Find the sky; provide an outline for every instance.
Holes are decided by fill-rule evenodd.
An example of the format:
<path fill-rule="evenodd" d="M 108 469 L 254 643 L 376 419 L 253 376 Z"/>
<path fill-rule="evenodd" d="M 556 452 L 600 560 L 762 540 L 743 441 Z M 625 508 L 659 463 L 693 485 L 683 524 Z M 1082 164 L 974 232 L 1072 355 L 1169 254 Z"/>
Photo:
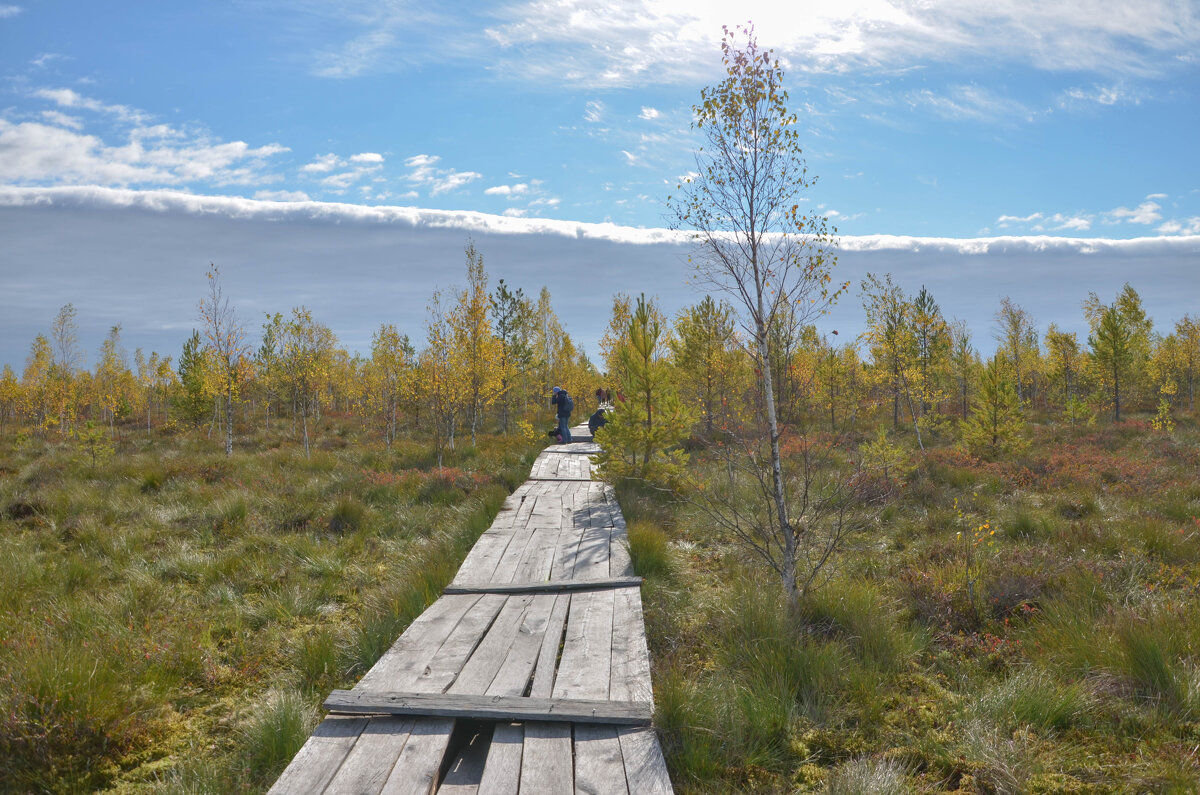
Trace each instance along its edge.
<path fill-rule="evenodd" d="M 911 293 L 927 284 L 947 314 L 968 320 L 985 349 L 999 297 L 1009 295 L 1045 324 L 1085 331 L 1079 305 L 1091 289 L 1108 298 L 1130 280 L 1161 326 L 1200 306 L 1200 3 L 1181 0 L 1046 2 L 1042 0 L 848 0 L 841 2 L 569 1 L 456 3 L 217 0 L 201 3 L 0 1 L 0 362 L 22 365 L 31 340 L 67 301 L 77 305 L 84 344 L 93 352 L 110 325 L 122 323 L 126 345 L 175 353 L 192 326 L 210 262 L 221 267 L 227 290 L 251 327 L 266 313 L 305 304 L 353 350 L 367 351 L 372 329 L 387 321 L 419 339 L 430 292 L 463 282 L 465 238 L 473 236 L 491 276 L 535 294 L 545 284 L 571 335 L 594 354 L 614 291 L 655 295 L 670 312 L 699 299 L 689 280 L 687 239 L 668 230 L 665 198 L 696 165 L 692 110 L 702 87 L 719 81 L 722 26 L 754 21 L 761 46 L 774 48 L 783 65 L 813 184 L 798 200 L 828 217 L 840 235 L 839 281 L 889 271 Z M 861 329 L 861 306 L 852 289 L 825 323 L 851 335 Z"/>

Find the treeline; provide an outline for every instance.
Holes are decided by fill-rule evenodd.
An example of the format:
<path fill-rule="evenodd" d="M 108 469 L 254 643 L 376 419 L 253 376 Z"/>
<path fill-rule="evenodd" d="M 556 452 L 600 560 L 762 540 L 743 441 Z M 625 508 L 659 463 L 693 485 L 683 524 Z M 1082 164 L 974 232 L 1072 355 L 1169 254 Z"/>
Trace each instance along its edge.
<path fill-rule="evenodd" d="M 104 426 L 112 436 L 138 428 L 193 427 L 224 436 L 230 453 L 237 432 L 287 433 L 310 448 L 313 421 L 328 411 L 356 417 L 388 446 L 402 433 L 430 438 L 440 452 L 484 430 L 537 435 L 549 420 L 546 393 L 556 383 L 588 398 L 599 386 L 612 386 L 621 400 L 628 385 L 658 391 L 645 409 L 671 395 L 684 410 L 669 409 L 699 436 L 711 436 L 746 422 L 759 402 L 753 363 L 732 307 L 708 295 L 670 320 L 650 300 L 638 315 L 629 296 L 618 294 L 600 352 L 604 374 L 576 347 L 557 316 L 546 288 L 533 298 L 501 281 L 490 291 L 481 253 L 467 245 L 467 287 L 431 296 L 422 348 L 386 322 L 375 331 L 369 356 L 346 351 L 329 328 L 304 307 L 266 316 L 255 334 L 232 309 L 215 268 L 209 273 L 209 291 L 199 303 L 198 326 L 175 356 L 124 350 L 120 325 L 112 328 L 91 370 L 82 366 L 75 307 L 63 306 L 47 333 L 36 336 L 20 378 L 7 364 L 0 375 L 0 428 L 67 437 Z M 1109 304 L 1093 293 L 1080 309 L 1092 332 L 1084 339 L 1051 323 L 1042 331 L 1030 314 L 1008 298 L 1001 300 L 993 323 L 994 352 L 986 357 L 963 321 L 949 319 L 925 287 L 910 295 L 889 276 L 870 276 L 859 286 L 868 330 L 857 339 L 841 341 L 836 330 L 824 334 L 787 311 L 772 318 L 770 368 L 781 422 L 840 431 L 886 423 L 912 429 L 919 445 L 926 434 L 956 433 L 977 452 L 998 452 L 1018 447 L 1022 417 L 1032 410 L 1076 424 L 1135 411 L 1151 413 L 1156 427 L 1169 428 L 1174 413 L 1195 410 L 1196 369 L 1200 361 L 1200 322 L 1187 314 L 1172 325 L 1157 329 L 1128 284 Z"/>
<path fill-rule="evenodd" d="M 1178 412 L 1194 412 L 1197 371 L 1200 360 L 1200 322 L 1188 314 L 1160 331 L 1145 312 L 1139 295 L 1129 284 L 1108 304 L 1093 292 L 1079 308 L 1091 331 L 1084 339 L 1051 323 L 1042 331 L 1030 313 L 1006 297 L 995 312 L 989 356 L 962 320 L 950 319 L 925 287 L 910 295 L 889 276 L 868 275 L 859 287 L 868 329 L 856 339 L 840 342 L 838 332 L 821 333 L 815 325 L 797 322 L 797 314 L 787 306 L 771 320 L 769 365 L 780 422 L 795 428 L 863 431 L 876 428 L 908 429 L 921 447 L 928 435 L 957 438 L 978 455 L 1011 452 L 1022 448 L 1026 418 L 1036 412 L 1042 419 L 1091 424 L 1108 415 L 1118 422 L 1130 411 L 1149 413 L 1153 427 L 1169 431 Z M 759 380 L 732 307 L 707 296 L 669 322 L 652 302 L 643 302 L 641 318 L 626 295 L 615 298 L 609 331 L 602 343 L 605 365 L 616 384 L 638 384 L 639 396 L 657 390 L 660 418 L 679 413 L 670 393 L 676 394 L 694 434 L 712 436 L 755 422 Z M 648 400 L 641 421 L 653 425 Z"/>
<path fill-rule="evenodd" d="M 369 355 L 353 354 L 340 345 L 334 333 L 304 306 L 266 316 L 255 333 L 232 307 L 216 267 L 209 272 L 209 291 L 198 304 L 198 328 L 185 340 L 178 356 L 135 350 L 131 361 L 122 343 L 121 326 L 113 326 L 92 369 L 83 368 L 76 309 L 70 303 L 61 309 L 47 333 L 36 336 L 20 378 L 8 364 L 0 375 L 0 428 L 63 438 L 92 434 L 104 427 L 114 437 L 125 431 L 189 427 L 225 437 L 228 453 L 237 435 L 259 427 L 265 435 L 287 433 L 309 448 L 315 421 L 328 411 L 357 418 L 388 446 L 402 433 L 431 437 L 440 454 L 466 432 L 473 438 L 483 428 L 530 434 L 547 421 L 548 384 L 571 384 L 575 390 L 595 391 L 601 376 L 565 330 L 544 287 L 535 299 L 501 280 L 490 292 L 481 254 L 467 246 L 467 288 L 433 294 L 428 305 L 425 345 L 420 348 L 391 324 L 382 323 L 374 333 Z"/>

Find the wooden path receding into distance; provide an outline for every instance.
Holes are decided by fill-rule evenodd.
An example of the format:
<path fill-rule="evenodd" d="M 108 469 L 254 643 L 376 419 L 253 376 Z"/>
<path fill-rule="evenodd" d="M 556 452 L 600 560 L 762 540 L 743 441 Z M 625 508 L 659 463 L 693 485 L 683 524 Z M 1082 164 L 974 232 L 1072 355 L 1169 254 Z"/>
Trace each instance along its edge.
<path fill-rule="evenodd" d="M 584 426 L 571 431 L 579 441 L 546 449 L 536 458 L 529 479 L 507 499 L 491 527 L 479 538 L 444 595 L 419 616 L 351 691 L 334 691 L 324 706 L 330 711 L 269 792 L 273 793 L 418 793 L 504 795 L 511 793 L 672 793 L 661 749 L 650 722 L 652 694 L 639 584 L 629 559 L 624 520 L 609 485 L 592 481 L 589 455 L 599 451 Z"/>

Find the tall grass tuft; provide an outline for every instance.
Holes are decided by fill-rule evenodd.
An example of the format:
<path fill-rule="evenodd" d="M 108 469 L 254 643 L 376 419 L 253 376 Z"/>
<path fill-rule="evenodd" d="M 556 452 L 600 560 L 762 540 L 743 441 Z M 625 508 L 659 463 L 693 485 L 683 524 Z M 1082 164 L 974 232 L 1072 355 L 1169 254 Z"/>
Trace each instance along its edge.
<path fill-rule="evenodd" d="M 328 523 L 329 532 L 340 534 L 359 531 L 366 525 L 367 514 L 365 506 L 358 500 L 353 497 L 343 497 L 337 501 L 331 513 Z"/>
<path fill-rule="evenodd" d="M 842 637 L 859 660 L 877 670 L 891 672 L 903 670 L 923 646 L 923 636 L 907 630 L 896 606 L 881 595 L 875 587 L 864 581 L 856 580 L 848 583 L 833 583 L 812 595 L 802 609 L 804 620 L 818 632 Z"/>
<path fill-rule="evenodd" d="M 848 761 L 831 773 L 826 789 L 827 795 L 902 795 L 910 791 L 903 765 L 895 759 L 872 760 L 867 758 L 859 758 Z"/>
<path fill-rule="evenodd" d="M 1187 711 L 1189 699 L 1189 686 L 1186 678 L 1178 668 L 1170 649 L 1171 641 L 1168 628 L 1160 622 L 1131 619 L 1124 622 L 1118 627 L 1117 634 L 1122 654 L 1118 658 L 1122 673 L 1129 678 L 1142 696 L 1174 714 Z"/>
<path fill-rule="evenodd" d="M 967 711 L 970 716 L 1012 729 L 1025 725 L 1046 731 L 1062 731 L 1082 723 L 1092 708 L 1093 699 L 1086 689 L 1077 684 L 1062 684 L 1053 680 L 1046 671 L 1028 668 L 1018 671 L 996 685 L 983 690 L 969 706 Z"/>
<path fill-rule="evenodd" d="M 245 758 L 251 768 L 253 776 L 259 781 L 268 782 L 274 779 L 301 748 L 318 721 L 317 711 L 302 694 L 290 689 L 282 689 L 269 693 L 245 722 L 243 729 Z"/>
<path fill-rule="evenodd" d="M 656 525 L 644 520 L 637 520 L 628 525 L 628 541 L 634 569 L 637 574 L 644 577 L 669 577 L 671 570 L 671 560 L 668 540 L 665 534 Z"/>

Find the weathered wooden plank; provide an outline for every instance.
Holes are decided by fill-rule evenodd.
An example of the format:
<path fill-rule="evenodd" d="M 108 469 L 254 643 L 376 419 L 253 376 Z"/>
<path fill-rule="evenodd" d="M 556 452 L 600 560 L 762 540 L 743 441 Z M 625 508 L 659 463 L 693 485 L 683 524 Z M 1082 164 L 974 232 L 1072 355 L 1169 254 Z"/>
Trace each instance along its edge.
<path fill-rule="evenodd" d="M 586 482 L 591 479 L 588 477 L 569 477 L 552 476 L 548 477 L 532 477 L 529 479 L 538 482 Z"/>
<path fill-rule="evenodd" d="M 455 721 L 450 718 L 419 718 L 414 721 L 414 727 L 382 791 L 382 795 L 429 795 L 436 783 Z"/>
<path fill-rule="evenodd" d="M 578 698 L 607 698 L 611 668 L 611 645 L 614 599 L 614 591 L 598 591 L 573 594 L 563 649 L 553 692 L 555 698 L 571 699 Z"/>
<path fill-rule="evenodd" d="M 531 722 L 525 725 L 525 731 L 520 786 L 520 795 L 559 795 L 573 791 L 572 735 L 570 723 L 553 723 Z"/>
<path fill-rule="evenodd" d="M 488 751 L 488 747 L 492 731 L 488 729 L 477 734 L 470 739 L 451 765 L 437 791 L 438 795 L 475 795 L 481 791 L 480 786 Z M 486 793 L 495 790 L 482 790 Z"/>
<path fill-rule="evenodd" d="M 556 599 L 541 642 L 530 691 L 531 697 L 546 698 L 552 695 L 557 668 L 559 650 L 562 643 L 571 600 L 571 594 L 559 594 Z"/>
<path fill-rule="evenodd" d="M 513 571 L 512 583 L 541 583 L 549 580 L 558 538 L 561 532 L 561 527 L 543 527 L 534 530 L 529 542 Z"/>
<path fill-rule="evenodd" d="M 611 670 L 608 696 L 616 700 L 652 702 L 651 672 L 640 593 L 631 590 L 614 592 L 613 630 L 611 644 Z"/>
<path fill-rule="evenodd" d="M 401 715 L 446 718 L 466 718 L 507 721 L 557 721 L 626 726 L 645 726 L 650 724 L 653 709 L 647 702 L 627 702 L 604 699 L 544 698 L 513 696 L 412 692 L 372 692 L 353 690 L 333 690 L 323 705 L 326 710 L 342 714 Z"/>
<path fill-rule="evenodd" d="M 644 579 L 638 575 L 603 579 L 583 580 L 552 580 L 540 582 L 488 583 L 470 583 L 452 584 L 445 589 L 444 593 L 449 594 L 497 593 L 510 594 L 538 593 L 611 589 L 616 588 L 640 587 Z"/>
<path fill-rule="evenodd" d="M 619 729 L 618 734 L 624 762 L 626 777 L 631 792 L 649 795 L 666 795 L 673 792 L 667 769 L 657 737 L 652 729 Z"/>
<path fill-rule="evenodd" d="M 368 689 L 382 683 L 406 682 L 424 669 L 427 663 L 459 624 L 465 614 L 484 597 L 478 595 L 455 595 L 441 597 L 410 625 L 396 642 L 362 678 L 357 686 Z"/>
<path fill-rule="evenodd" d="M 479 791 L 483 793 L 517 793 L 520 783 L 524 738 L 524 725 L 517 723 L 497 723 L 494 728 Z"/>
<path fill-rule="evenodd" d="M 506 595 L 488 594 L 482 597 L 466 614 L 443 644 L 411 683 L 397 679 L 382 685 L 391 689 L 411 689 L 421 692 L 442 693 L 451 685 L 486 633 L 507 600 Z"/>
<path fill-rule="evenodd" d="M 508 548 L 521 531 L 513 528 L 502 530 L 489 530 L 482 534 L 470 551 L 455 576 L 455 582 L 466 580 L 489 581 L 493 576 L 500 561 Z"/>
<path fill-rule="evenodd" d="M 551 593 L 534 596 L 504 660 L 492 681 L 485 692 L 489 695 L 524 696 L 529 689 L 544 637 L 548 629 L 557 597 Z M 556 630 L 561 634 L 561 629 Z"/>
<path fill-rule="evenodd" d="M 576 725 L 574 730 L 575 774 L 575 792 L 591 795 L 629 793 L 621 747 L 615 726 Z"/>
<path fill-rule="evenodd" d="M 321 722 L 268 792 L 272 795 L 307 795 L 311 793 L 321 793 L 337 772 L 367 724 L 369 719 L 331 716 Z"/>
<path fill-rule="evenodd" d="M 533 596 L 529 594 L 517 594 L 509 597 L 484 637 L 464 665 L 448 692 L 452 693 L 481 694 L 486 692 L 503 663 L 516 639 L 526 613 L 533 600 Z"/>
<path fill-rule="evenodd" d="M 377 793 L 382 789 L 413 728 L 414 722 L 412 718 L 380 717 L 371 719 L 357 739 L 352 749 L 325 790 L 325 795 L 346 795 L 362 793 Z"/>

